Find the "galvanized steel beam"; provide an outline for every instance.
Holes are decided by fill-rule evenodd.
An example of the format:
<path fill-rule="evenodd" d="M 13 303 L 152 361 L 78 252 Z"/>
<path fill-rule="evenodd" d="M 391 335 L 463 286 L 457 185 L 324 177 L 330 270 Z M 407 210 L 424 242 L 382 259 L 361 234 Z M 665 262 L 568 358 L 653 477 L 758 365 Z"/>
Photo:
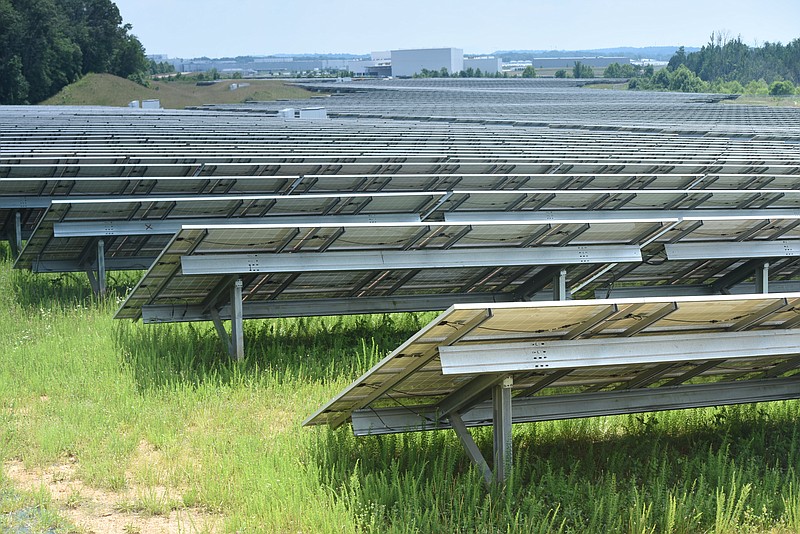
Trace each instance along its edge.
<path fill-rule="evenodd" d="M 800 329 L 772 330 L 767 334 L 761 331 L 734 331 L 703 334 L 672 334 L 634 337 L 630 338 L 597 338 L 573 340 L 536 341 L 438 347 L 443 375 L 516 372 L 551 369 L 580 368 L 637 364 L 645 362 L 649 364 L 704 361 L 716 359 L 734 359 L 769 356 L 777 357 L 800 354 Z M 764 314 L 755 314 L 742 319 L 748 322 L 759 320 Z"/>
<path fill-rule="evenodd" d="M 460 268 L 498 266 L 549 265 L 621 262 L 641 262 L 641 253 L 638 246 L 622 245 L 598 245 L 591 246 L 540 247 L 536 248 L 489 248 L 432 250 L 329 252 L 324 254 L 299 252 L 290 254 L 226 254 L 187 256 L 181 256 L 182 273 L 187 275 L 234 274 L 260 272 L 312 272 Z"/>
<path fill-rule="evenodd" d="M 513 397 L 512 402 L 512 424 L 577 418 L 706 407 L 794 399 L 800 398 L 800 379 L 793 377 L 718 383 L 573 394 L 530 397 Z M 352 427 L 354 434 L 358 436 L 445 429 L 451 427 L 450 421 L 436 419 L 437 408 L 433 405 L 359 409 L 352 413 Z M 493 425 L 492 403 L 487 401 L 461 414 L 465 428 Z"/>

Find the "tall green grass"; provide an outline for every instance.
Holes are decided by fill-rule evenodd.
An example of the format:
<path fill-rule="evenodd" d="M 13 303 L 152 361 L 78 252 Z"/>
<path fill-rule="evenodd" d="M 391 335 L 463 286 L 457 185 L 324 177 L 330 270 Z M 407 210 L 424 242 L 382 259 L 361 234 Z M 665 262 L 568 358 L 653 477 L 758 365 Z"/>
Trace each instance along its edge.
<path fill-rule="evenodd" d="M 455 435 L 449 431 L 357 438 L 347 429 L 303 429 L 302 420 L 432 317 L 432 313 L 256 321 L 245 323 L 246 355 L 243 362 L 230 361 L 209 324 L 147 325 L 112 320 L 118 297 L 134 282 L 123 274 L 112 279 L 112 292 L 106 300 L 95 299 L 81 276 L 38 276 L 12 270 L 7 260 L 0 267 L 0 453 L 4 459 L 20 459 L 30 466 L 45 466 L 71 459 L 86 483 L 113 491 L 134 487 L 138 497 L 126 507 L 161 514 L 173 508 L 192 507 L 223 515 L 228 532 L 675 532 L 800 532 L 799 403 L 791 402 L 542 423 L 515 427 L 514 473 L 505 490 L 484 488 L 479 472 L 472 467 Z M 488 456 L 491 445 L 490 429 L 474 430 L 477 443 Z M 156 487 L 168 487 L 171 498 L 154 491 Z"/>

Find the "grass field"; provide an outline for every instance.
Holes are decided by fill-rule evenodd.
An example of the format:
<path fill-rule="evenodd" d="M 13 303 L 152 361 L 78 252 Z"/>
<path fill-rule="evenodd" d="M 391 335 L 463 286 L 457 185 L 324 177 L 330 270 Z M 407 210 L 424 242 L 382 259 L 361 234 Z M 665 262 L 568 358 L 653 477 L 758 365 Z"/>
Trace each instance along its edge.
<path fill-rule="evenodd" d="M 11 270 L 6 247 L 0 267 L 0 482 L 1 530 L 9 532 L 340 532 L 677 532 L 800 532 L 800 405 L 794 402 L 521 425 L 515 428 L 515 472 L 505 490 L 486 491 L 454 434 L 448 431 L 355 439 L 349 429 L 302 429 L 300 421 L 435 315 L 425 314 L 250 321 L 245 323 L 246 357 L 242 364 L 227 360 L 211 325 L 144 325 L 112 320 L 118 297 L 134 282 L 130 276 L 113 276 L 110 281 L 116 294 L 101 302 L 92 298 L 82 275 L 45 276 Z M 486 455 L 492 444 L 488 428 L 473 434 Z"/>
<path fill-rule="evenodd" d="M 288 85 L 279 80 L 226 80 L 210 86 L 197 86 L 195 81 L 182 80 L 169 82 L 163 81 L 150 81 L 150 87 L 145 87 L 129 80 L 106 74 L 88 74 L 79 81 L 64 88 L 60 93 L 41 103 L 45 105 L 71 105 L 126 106 L 133 100 L 159 99 L 163 108 L 176 109 L 207 104 L 230 104 L 253 100 L 269 101 L 283 99 L 304 99 L 319 95 L 300 88 Z M 244 81 L 251 85 L 233 91 L 229 89 L 231 83 Z"/>
<path fill-rule="evenodd" d="M 759 106 L 782 107 L 800 107 L 800 95 L 784 96 L 750 95 L 743 95 L 735 100 L 725 101 L 726 104 L 754 105 Z"/>

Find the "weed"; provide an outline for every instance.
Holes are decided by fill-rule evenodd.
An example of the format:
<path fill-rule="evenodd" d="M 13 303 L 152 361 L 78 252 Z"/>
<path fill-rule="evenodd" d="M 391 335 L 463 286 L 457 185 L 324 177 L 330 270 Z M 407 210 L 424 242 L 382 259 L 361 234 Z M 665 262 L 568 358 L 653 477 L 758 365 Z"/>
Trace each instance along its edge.
<path fill-rule="evenodd" d="M 82 503 L 84 499 L 80 492 L 78 490 L 74 490 L 67 496 L 66 503 L 66 507 L 71 509 L 75 509 L 79 507 Z"/>

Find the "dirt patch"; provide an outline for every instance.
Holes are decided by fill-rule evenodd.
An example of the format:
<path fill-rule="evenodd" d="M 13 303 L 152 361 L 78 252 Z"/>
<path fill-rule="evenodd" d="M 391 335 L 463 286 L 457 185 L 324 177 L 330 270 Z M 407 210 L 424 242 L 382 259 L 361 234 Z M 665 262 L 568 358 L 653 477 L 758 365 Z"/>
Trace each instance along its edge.
<path fill-rule="evenodd" d="M 165 500 L 172 498 L 164 487 L 142 488 L 131 487 L 127 491 L 118 493 L 91 488 L 75 477 L 76 466 L 74 462 L 68 462 L 41 469 L 26 469 L 23 463 L 18 461 L 4 462 L 4 470 L 8 478 L 20 489 L 31 491 L 45 487 L 51 495 L 53 503 L 59 514 L 71 521 L 83 532 L 97 534 L 113 533 L 144 534 L 181 534 L 199 532 L 213 533 L 222 531 L 222 518 L 196 509 L 182 508 L 155 515 L 131 510 L 132 506 L 143 495 Z"/>

